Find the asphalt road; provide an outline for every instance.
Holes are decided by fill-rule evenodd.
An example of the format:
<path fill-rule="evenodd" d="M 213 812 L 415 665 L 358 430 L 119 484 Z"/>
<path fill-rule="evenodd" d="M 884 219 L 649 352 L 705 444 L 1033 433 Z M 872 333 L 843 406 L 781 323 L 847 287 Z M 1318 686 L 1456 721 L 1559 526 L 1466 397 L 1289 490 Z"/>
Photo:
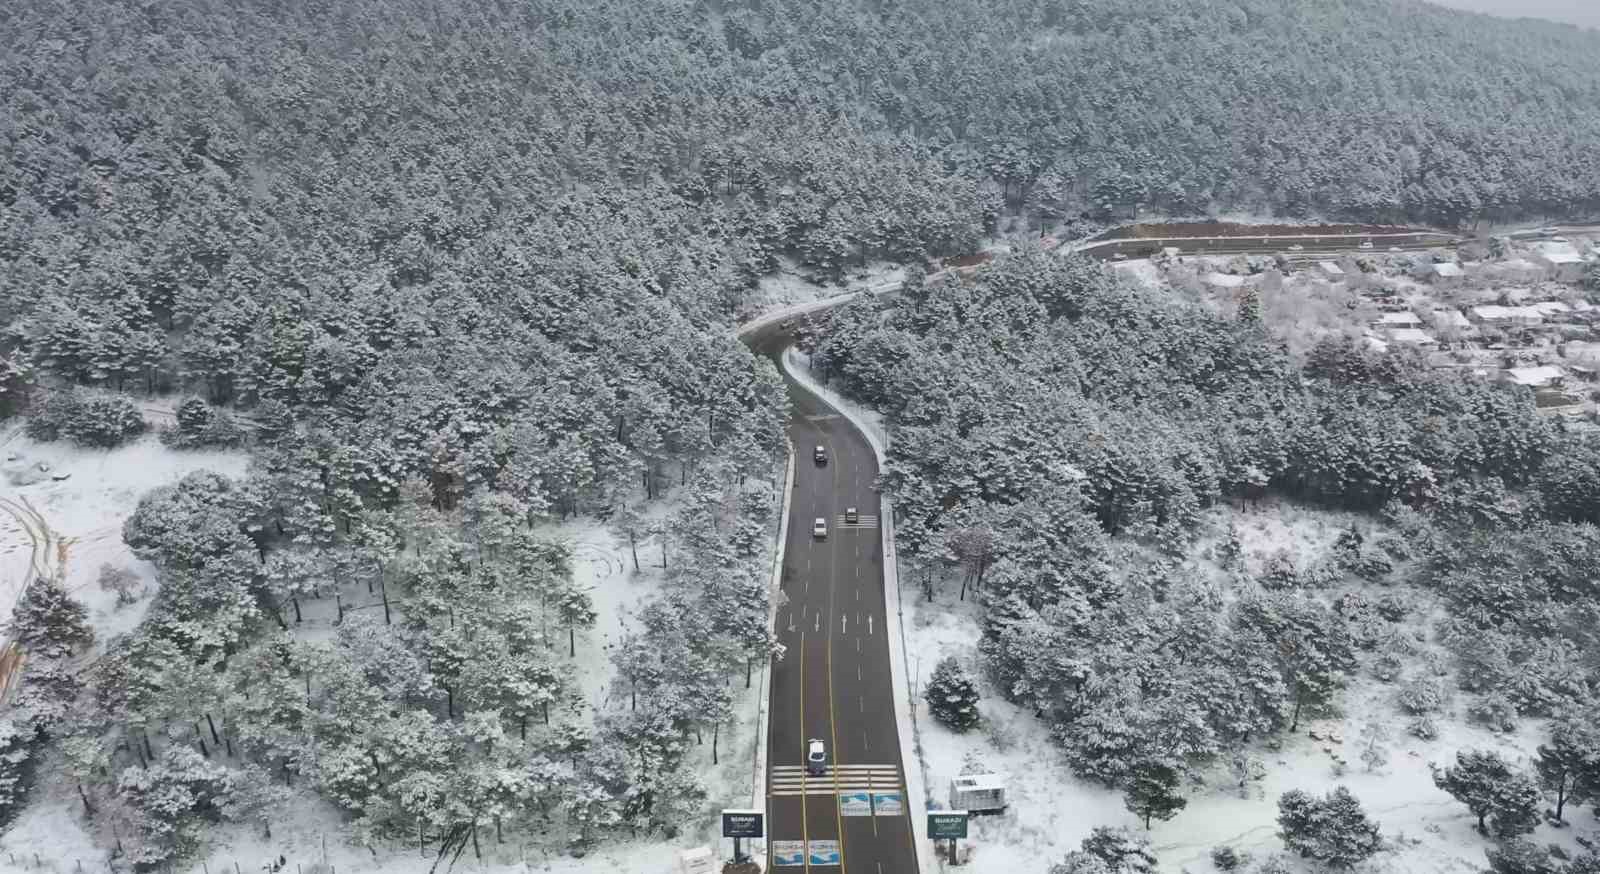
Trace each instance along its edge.
<path fill-rule="evenodd" d="M 906 792 L 890 670 L 878 497 L 872 487 L 878 471 L 872 449 L 848 421 L 793 381 L 788 382 L 794 413 L 788 429 L 798 458 L 775 630 L 787 653 L 772 666 L 768 755 L 768 867 L 860 874 L 916 874 L 918 868 Z M 776 325 L 748 340 L 753 349 L 775 360 L 790 340 Z M 828 765 L 819 776 L 806 773 L 807 744 L 813 738 L 825 742 Z M 812 536 L 816 518 L 826 519 L 826 538 Z M 849 506 L 858 509 L 859 522 L 848 525 L 843 516 Z M 827 464 L 813 462 L 814 447 L 825 447 Z"/>

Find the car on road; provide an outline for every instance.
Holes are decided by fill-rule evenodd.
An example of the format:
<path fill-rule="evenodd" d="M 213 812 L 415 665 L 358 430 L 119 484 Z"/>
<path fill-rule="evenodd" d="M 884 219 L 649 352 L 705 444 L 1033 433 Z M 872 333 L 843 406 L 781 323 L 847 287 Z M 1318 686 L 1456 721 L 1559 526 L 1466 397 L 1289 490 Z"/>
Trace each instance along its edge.
<path fill-rule="evenodd" d="M 826 747 L 824 741 L 814 738 L 808 740 L 807 763 L 807 772 L 814 776 L 819 776 L 825 773 L 827 765 Z"/>
<path fill-rule="evenodd" d="M 818 539 L 825 539 L 827 535 L 827 528 L 824 518 L 819 517 L 815 519 L 813 527 L 813 536 Z"/>
<path fill-rule="evenodd" d="M 844 513 L 844 519 L 847 524 L 855 524 L 859 522 L 859 514 L 857 508 L 853 507 L 847 507 Z"/>
<path fill-rule="evenodd" d="M 827 463 L 827 452 L 825 447 L 821 445 L 817 445 L 814 450 L 813 456 L 815 464 L 824 465 Z"/>
<path fill-rule="evenodd" d="M 1304 246 L 1300 244 L 1294 244 L 1289 247 L 1289 251 L 1294 252 L 1300 252 L 1304 251 Z"/>
<path fill-rule="evenodd" d="M 1363 250 L 1370 250 L 1374 248 L 1373 242 L 1369 241 L 1364 241 L 1360 244 L 1359 248 Z"/>

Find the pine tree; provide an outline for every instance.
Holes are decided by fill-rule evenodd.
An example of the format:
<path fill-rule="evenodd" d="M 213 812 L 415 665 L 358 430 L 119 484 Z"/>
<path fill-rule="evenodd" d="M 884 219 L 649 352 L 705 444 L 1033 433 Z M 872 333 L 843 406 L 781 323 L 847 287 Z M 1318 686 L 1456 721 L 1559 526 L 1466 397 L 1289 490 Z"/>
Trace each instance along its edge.
<path fill-rule="evenodd" d="M 1600 786 L 1591 785 L 1591 780 L 1600 776 L 1600 728 L 1595 721 L 1600 714 L 1591 709 L 1573 709 L 1562 714 L 1551 722 L 1549 742 L 1538 747 L 1534 765 L 1541 787 L 1554 800 L 1556 821 L 1561 822 L 1567 803 L 1581 803 L 1589 798 Z"/>
<path fill-rule="evenodd" d="M 37 655 L 63 657 L 92 642 L 94 634 L 87 622 L 87 611 L 82 605 L 72 599 L 56 579 L 41 577 L 32 582 L 15 608 L 12 621 L 14 636 Z"/>
<path fill-rule="evenodd" d="M 1125 828 L 1097 827 L 1081 843 L 1081 850 L 1103 861 L 1111 872 L 1118 874 L 1154 874 L 1157 868 L 1157 858 L 1149 839 L 1143 835 L 1136 834 Z"/>
<path fill-rule="evenodd" d="M 978 707 L 979 695 L 976 685 L 954 657 L 946 657 L 937 664 L 924 691 L 924 697 L 934 718 L 957 732 L 964 732 L 976 726 L 981 717 Z"/>
<path fill-rule="evenodd" d="M 1560 866 L 1548 850 L 1524 838 L 1517 837 L 1503 841 L 1485 852 L 1490 866 L 1488 874 L 1576 874 L 1575 869 Z"/>
<path fill-rule="evenodd" d="M 1172 818 L 1187 805 L 1187 800 L 1178 794 L 1180 776 L 1175 768 L 1161 763 L 1147 762 L 1134 766 L 1131 777 L 1125 791 L 1125 805 L 1128 810 L 1141 818 L 1148 831 L 1152 820 L 1166 821 Z"/>
<path fill-rule="evenodd" d="M 1374 855 L 1383 845 L 1378 825 L 1368 818 L 1358 802 L 1342 785 L 1320 800 L 1300 790 L 1292 790 L 1279 798 L 1279 835 L 1286 847 L 1307 858 L 1315 859 L 1334 869 L 1349 868 Z"/>
<path fill-rule="evenodd" d="M 1541 796 L 1537 784 L 1527 775 L 1517 772 L 1495 751 L 1464 750 L 1457 753 L 1455 764 L 1444 768 L 1432 766 L 1434 783 L 1441 789 L 1465 804 L 1477 819 L 1477 828 L 1481 833 L 1509 837 L 1531 832 L 1536 824 Z"/>

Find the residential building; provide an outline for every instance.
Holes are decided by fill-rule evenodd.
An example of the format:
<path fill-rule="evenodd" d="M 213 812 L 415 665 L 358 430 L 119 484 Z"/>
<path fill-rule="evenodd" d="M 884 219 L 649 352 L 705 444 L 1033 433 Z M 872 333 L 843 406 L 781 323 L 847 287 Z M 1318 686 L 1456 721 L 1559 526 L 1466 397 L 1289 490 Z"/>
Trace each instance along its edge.
<path fill-rule="evenodd" d="M 1450 286 L 1458 285 L 1464 276 L 1464 272 L 1461 266 L 1455 263 L 1438 263 L 1431 266 L 1429 274 L 1429 278 L 1435 285 Z"/>
<path fill-rule="evenodd" d="M 1559 367 L 1552 365 L 1542 365 L 1540 366 L 1511 368 L 1505 372 L 1505 380 L 1510 383 L 1536 389 L 1560 387 L 1566 379 L 1566 373 Z"/>
<path fill-rule="evenodd" d="M 1534 254 L 1534 260 L 1547 268 L 1554 279 L 1565 282 L 1576 282 L 1582 279 L 1587 265 L 1583 256 L 1570 243 L 1558 242 L 1540 243 Z"/>

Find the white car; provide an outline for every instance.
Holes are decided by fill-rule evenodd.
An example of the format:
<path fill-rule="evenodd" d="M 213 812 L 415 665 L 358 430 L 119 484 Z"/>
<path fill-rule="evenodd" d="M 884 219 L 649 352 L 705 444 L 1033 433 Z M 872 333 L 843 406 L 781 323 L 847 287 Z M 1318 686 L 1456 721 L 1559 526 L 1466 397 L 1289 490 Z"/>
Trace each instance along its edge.
<path fill-rule="evenodd" d="M 813 536 L 818 539 L 825 539 L 827 535 L 827 526 L 824 518 L 819 517 L 815 519 L 813 527 Z"/>
<path fill-rule="evenodd" d="M 1363 250 L 1370 250 L 1374 248 L 1372 241 L 1364 241 L 1360 244 L 1359 248 Z"/>
<path fill-rule="evenodd" d="M 1304 246 L 1300 244 L 1294 244 L 1289 247 L 1289 251 L 1294 252 L 1300 252 L 1304 251 Z"/>
<path fill-rule="evenodd" d="M 813 738 L 808 741 L 807 769 L 810 774 L 816 776 L 825 773 L 827 762 L 826 748 L 822 740 Z"/>

